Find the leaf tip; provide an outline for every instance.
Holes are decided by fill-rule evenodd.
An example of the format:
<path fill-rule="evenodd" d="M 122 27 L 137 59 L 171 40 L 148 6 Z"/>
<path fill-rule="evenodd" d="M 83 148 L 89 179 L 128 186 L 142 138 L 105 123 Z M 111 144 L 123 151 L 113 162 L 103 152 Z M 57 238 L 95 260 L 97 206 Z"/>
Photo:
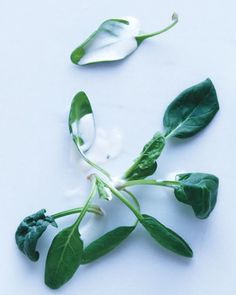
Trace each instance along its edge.
<path fill-rule="evenodd" d="M 71 54 L 70 58 L 72 62 L 73 63 L 77 65 L 79 64 L 79 62 L 83 56 L 84 56 L 85 52 L 84 48 L 80 47 L 79 47 L 75 49 Z"/>

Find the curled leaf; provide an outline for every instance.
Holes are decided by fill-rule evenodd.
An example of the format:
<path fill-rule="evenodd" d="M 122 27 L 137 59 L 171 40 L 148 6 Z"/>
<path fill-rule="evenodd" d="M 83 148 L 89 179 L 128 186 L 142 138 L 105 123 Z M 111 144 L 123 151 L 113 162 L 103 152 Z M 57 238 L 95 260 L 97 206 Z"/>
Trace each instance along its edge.
<path fill-rule="evenodd" d="M 143 219 L 139 220 L 144 227 L 157 242 L 164 247 L 173 252 L 180 255 L 187 257 L 192 257 L 193 253 L 189 245 L 177 234 L 173 231 L 162 224 L 152 216 L 142 214 L 143 218 Z"/>
<path fill-rule="evenodd" d="M 219 105 L 217 97 L 216 91 L 212 82 L 210 79 L 206 79 L 206 80 L 183 91 L 168 107 L 164 115 L 163 123 L 165 128 L 165 136 L 168 137 L 186 138 L 194 135 L 200 131 L 208 125 L 217 113 L 219 109 Z"/>
<path fill-rule="evenodd" d="M 100 198 L 109 201 L 112 199 L 112 193 L 110 189 L 105 185 L 103 181 L 99 180 L 101 179 L 97 177 L 96 180 L 97 190 Z"/>
<path fill-rule="evenodd" d="M 133 17 L 129 17 L 122 19 L 111 19 L 104 21 L 94 33 L 85 41 L 77 48 L 72 52 L 71 57 L 71 61 L 76 64 L 81 65 L 103 62 L 115 61 L 120 60 L 125 58 L 138 48 L 139 45 L 146 39 L 162 33 L 168 30 L 175 25 L 178 21 L 177 14 L 173 14 L 172 21 L 173 19 L 173 23 L 164 29 L 160 31 L 154 33 L 148 34 L 141 34 L 139 21 Z"/>
<path fill-rule="evenodd" d="M 193 208 L 194 212 L 197 217 L 202 219 L 207 218 L 214 208 L 217 200 L 217 196 L 219 181 L 217 177 L 211 174 L 201 173 L 187 173 L 183 174 L 176 175 L 176 180 L 181 184 L 175 188 L 175 196 L 179 201 L 189 205 Z"/>
<path fill-rule="evenodd" d="M 142 179 L 154 173 L 157 167 L 157 165 L 156 161 L 160 155 L 165 145 L 165 139 L 163 135 L 159 133 L 156 133 L 153 137 L 144 147 L 139 157 L 135 160 L 133 165 L 125 172 L 124 179 L 129 180 Z"/>
<path fill-rule="evenodd" d="M 50 223 L 53 227 L 57 227 L 57 225 L 53 217 L 49 216 L 45 216 L 46 211 L 47 210 L 43 209 L 36 213 L 29 216 L 25 218 L 24 219 L 20 224 L 17 229 L 15 236 L 16 243 L 20 251 L 24 253 L 29 259 L 33 261 L 37 261 L 39 258 L 39 254 L 37 250 L 36 252 L 36 248 L 38 240 L 42 235 L 47 228 Z"/>

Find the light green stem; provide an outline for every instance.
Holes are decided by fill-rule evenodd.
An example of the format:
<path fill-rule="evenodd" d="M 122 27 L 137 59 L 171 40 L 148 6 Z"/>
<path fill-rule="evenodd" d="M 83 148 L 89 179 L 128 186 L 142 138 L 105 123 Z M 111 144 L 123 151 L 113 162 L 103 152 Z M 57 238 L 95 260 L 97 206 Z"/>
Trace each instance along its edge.
<path fill-rule="evenodd" d="M 125 182 L 125 183 L 118 187 L 119 190 L 126 189 L 124 188 L 129 187 L 137 185 L 153 185 L 166 187 L 175 188 L 179 187 L 180 183 L 177 181 L 160 181 L 148 179 L 143 179 L 139 180 L 134 180 Z"/>
<path fill-rule="evenodd" d="M 87 158 L 83 151 L 81 149 L 77 142 L 74 139 L 74 141 L 79 152 L 82 157 L 89 165 L 93 167 L 99 171 L 104 175 L 110 179 L 111 179 L 111 177 L 109 173 L 104 169 L 95 163 L 91 161 L 91 160 Z"/>
<path fill-rule="evenodd" d="M 115 187 L 104 180 L 101 179 L 104 183 L 118 199 L 126 205 L 134 214 L 138 219 L 138 220 L 142 220 L 143 218 L 139 211 L 124 197 L 120 191 L 115 188 Z"/>
<path fill-rule="evenodd" d="M 91 190 L 88 198 L 78 218 L 74 224 L 73 226 L 77 229 L 80 224 L 83 218 L 88 210 L 90 204 L 92 200 L 96 193 L 96 178 L 93 174 L 91 177 L 91 182 L 92 182 L 91 186 Z"/>
<path fill-rule="evenodd" d="M 53 218 L 56 219 L 61 218 L 66 216 L 75 214 L 80 213 L 83 209 L 83 207 L 77 207 L 79 208 L 75 208 L 63 211 L 52 215 Z M 103 213 L 99 206 L 94 205 L 93 206 L 89 206 L 88 210 L 86 211 L 92 213 L 99 215 L 103 215 Z"/>
<path fill-rule="evenodd" d="M 177 14 L 174 13 L 172 17 L 173 22 L 168 26 L 161 30 L 153 33 L 141 35 L 137 36 L 136 39 L 138 43 L 139 44 L 140 44 L 146 39 L 160 34 L 165 32 L 169 30 L 173 27 L 178 23 L 178 18 Z"/>

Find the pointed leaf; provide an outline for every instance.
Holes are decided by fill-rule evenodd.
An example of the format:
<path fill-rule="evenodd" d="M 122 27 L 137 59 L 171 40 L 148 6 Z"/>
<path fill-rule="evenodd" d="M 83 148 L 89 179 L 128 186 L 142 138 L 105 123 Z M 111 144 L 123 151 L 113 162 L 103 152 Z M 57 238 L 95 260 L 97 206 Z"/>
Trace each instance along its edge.
<path fill-rule="evenodd" d="M 80 237 L 77 227 L 72 226 L 67 228 L 63 230 L 57 234 L 52 243 L 48 252 L 46 263 L 45 272 L 45 282 L 47 286 L 53 289 L 57 289 L 70 280 L 80 265 L 82 260 L 83 250 L 83 242 Z"/>
<path fill-rule="evenodd" d="M 109 232 L 108 232 L 93 242 L 85 248 L 83 256 L 82 263 L 85 264 L 89 263 L 101 257 L 110 252 L 123 242 L 132 232 L 135 229 L 136 225 L 132 226 L 125 226 L 119 227 Z"/>
<path fill-rule="evenodd" d="M 200 131 L 208 125 L 211 121 L 219 109 L 219 103 L 218 105 L 217 95 L 213 84 L 210 79 L 206 79 L 206 80 L 194 86 L 189 88 L 181 93 L 168 107 L 164 115 L 163 123 L 165 128 L 166 134 L 167 137 L 171 137 L 186 138 L 194 135 Z"/>
<path fill-rule="evenodd" d="M 42 235 L 47 228 L 50 223 L 53 226 L 57 227 L 57 225 L 53 217 L 49 216 L 45 216 L 46 209 L 42 209 L 36 213 L 31 215 L 27 217 L 21 222 L 16 231 L 15 236 L 16 243 L 20 251 L 24 253 L 29 259 L 33 261 L 37 261 L 39 258 L 39 253 L 36 249 L 37 244 L 38 240 Z"/>
<path fill-rule="evenodd" d="M 214 208 L 217 200 L 217 196 L 219 181 L 217 177 L 213 175 L 204 173 L 187 173 L 183 174 L 176 175 L 176 180 L 180 182 L 180 186 L 175 189 L 175 196 L 179 201 L 189 205 L 193 208 L 194 212 L 197 217 L 202 219 L 207 218 Z"/>
<path fill-rule="evenodd" d="M 177 234 L 173 231 L 162 224 L 152 216 L 142 214 L 143 218 L 143 219 L 140 220 L 141 223 L 154 239 L 161 245 L 171 251 L 176 253 L 177 254 L 187 257 L 192 257 L 193 253 L 189 245 Z"/>

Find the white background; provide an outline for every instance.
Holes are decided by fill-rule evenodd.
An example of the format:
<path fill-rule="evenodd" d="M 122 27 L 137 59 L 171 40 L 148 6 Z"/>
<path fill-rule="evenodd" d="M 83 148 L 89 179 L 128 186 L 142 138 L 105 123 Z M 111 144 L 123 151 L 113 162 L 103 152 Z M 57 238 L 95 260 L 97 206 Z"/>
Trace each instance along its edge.
<path fill-rule="evenodd" d="M 236 262 L 236 240 L 235 227 L 236 219 L 235 170 L 236 160 L 235 155 L 236 91 L 235 87 L 236 53 L 236 5 L 234 0 L 162 1 L 155 0 L 138 1 L 82 0 L 78 1 L 46 0 L 37 1 L 23 0 L 19 1 L 1 0 L 0 5 L 0 164 L 1 203 L 0 256 L 0 282 L 1 294 L 9 295 L 86 294 L 92 295 L 105 294 L 160 294 L 171 295 L 236 294 L 235 266 Z M 169 190 L 145 187 L 136 189 L 143 212 L 151 214 L 183 236 L 190 244 L 194 251 L 194 258 L 190 260 L 177 256 L 159 247 L 141 227 L 114 252 L 88 266 L 81 267 L 72 280 L 60 290 L 54 291 L 47 288 L 43 282 L 44 262 L 48 247 L 56 230 L 50 227 L 38 244 L 42 259 L 37 263 L 29 262 L 17 249 L 14 242 L 14 233 L 17 226 L 24 217 L 45 207 L 49 214 L 83 204 L 87 187 L 86 177 L 87 173 L 75 151 L 68 132 L 67 117 L 71 99 L 80 90 L 86 91 L 91 100 L 95 112 L 98 127 L 109 133 L 118 128 L 123 134 L 123 148 L 118 158 L 109 161 L 105 166 L 114 174 L 119 174 L 128 166 L 147 140 L 158 130 L 162 130 L 162 117 L 165 109 L 171 100 L 184 89 L 207 78 L 211 78 L 216 88 L 221 109 L 210 125 L 198 135 L 188 140 L 170 140 L 159 161 L 159 171 L 156 177 L 165 178 L 179 171 L 215 173 L 221 179 L 217 206 L 208 220 L 197 220 L 189 207 L 177 202 Z M 71 51 L 85 39 L 104 19 L 132 15 L 140 19 L 144 32 L 156 31 L 169 23 L 173 11 L 179 12 L 180 23 L 171 31 L 147 41 L 131 56 L 126 61 L 111 64 L 90 66 L 81 68 L 72 64 L 69 58 Z M 115 201 L 105 205 L 106 217 L 91 220 L 89 229 L 93 236 L 116 226 L 129 224 L 134 220 L 124 206 Z M 67 218 L 63 224 L 70 224 L 73 219 Z"/>

